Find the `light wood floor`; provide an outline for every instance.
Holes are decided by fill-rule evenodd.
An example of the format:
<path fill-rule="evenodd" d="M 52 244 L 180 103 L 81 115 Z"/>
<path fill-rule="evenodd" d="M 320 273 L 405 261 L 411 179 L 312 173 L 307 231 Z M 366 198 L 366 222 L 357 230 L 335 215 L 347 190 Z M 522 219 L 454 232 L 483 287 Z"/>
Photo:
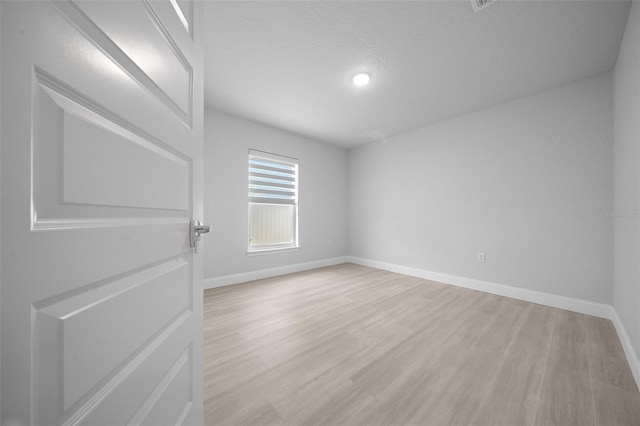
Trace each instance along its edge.
<path fill-rule="evenodd" d="M 207 425 L 251 425 L 255 424 L 378 425 L 640 425 L 640 396 L 611 321 L 351 264 L 345 264 L 205 291 L 205 418 Z"/>

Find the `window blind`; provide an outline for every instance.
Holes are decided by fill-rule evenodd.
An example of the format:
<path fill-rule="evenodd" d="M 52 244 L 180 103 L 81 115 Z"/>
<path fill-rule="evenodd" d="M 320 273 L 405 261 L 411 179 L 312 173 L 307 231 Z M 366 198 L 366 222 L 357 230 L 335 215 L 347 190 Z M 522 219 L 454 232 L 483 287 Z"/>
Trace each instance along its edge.
<path fill-rule="evenodd" d="M 256 203 L 260 203 L 294 205 L 297 204 L 297 172 L 298 166 L 296 160 L 271 154 L 250 150 L 248 167 L 249 173 L 249 186 L 248 190 L 249 202 Z"/>

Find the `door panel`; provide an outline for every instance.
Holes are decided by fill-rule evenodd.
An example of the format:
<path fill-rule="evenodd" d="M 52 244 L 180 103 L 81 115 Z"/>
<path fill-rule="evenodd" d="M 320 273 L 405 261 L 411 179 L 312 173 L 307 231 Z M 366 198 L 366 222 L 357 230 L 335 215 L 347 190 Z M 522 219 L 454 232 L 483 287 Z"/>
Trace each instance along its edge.
<path fill-rule="evenodd" d="M 133 135 L 122 135 L 127 130 L 113 127 L 101 127 L 93 121 L 64 112 L 62 122 L 63 167 L 62 201 L 67 204 L 119 206 L 133 208 L 140 208 L 188 211 L 188 197 L 189 165 L 187 161 L 169 153 L 143 139 L 137 138 Z M 165 191 L 147 191 L 156 185 L 162 187 Z M 135 181 L 128 180 L 128 176 L 138 176 Z"/>
<path fill-rule="evenodd" d="M 59 81 L 54 81 L 53 76 L 46 76 L 42 70 L 35 70 L 33 155 L 34 159 L 34 203 L 38 216 L 35 220 L 35 227 L 43 228 L 43 219 L 50 224 L 53 219 L 122 217 L 160 215 L 164 217 L 188 218 L 188 189 L 191 165 L 188 158 L 132 125 L 124 121 Z M 154 186 L 161 187 L 164 191 L 150 191 Z M 130 208 L 146 208 L 134 212 Z M 90 206 L 107 206 L 112 208 L 99 208 Z"/>
<path fill-rule="evenodd" d="M 95 24 L 105 33 L 107 37 L 145 73 L 156 86 L 159 100 L 166 102 L 168 107 L 174 110 L 190 124 L 191 119 L 192 68 L 174 39 L 149 2 L 145 1 L 139 1 L 123 3 L 116 8 L 106 8 L 100 3 L 92 1 L 76 2 L 77 7 Z"/>
<path fill-rule="evenodd" d="M 43 350 L 34 352 L 35 361 L 42 366 L 36 370 L 35 382 L 39 382 L 40 375 L 57 378 L 56 386 L 62 389 L 62 407 L 66 410 L 92 389 L 99 381 L 120 367 L 125 367 L 128 360 L 142 342 L 146 342 L 177 319 L 183 313 L 191 310 L 189 298 L 190 292 L 188 264 L 182 259 L 176 259 L 118 279 L 111 283 L 50 303 L 40 303 L 35 307 L 38 317 L 36 323 L 55 322 L 56 338 L 51 340 L 51 326 L 44 326 L 49 330 L 46 336 L 36 334 L 35 344 L 37 348 L 42 340 L 50 342 L 43 346 Z M 50 352 L 69 354 L 57 364 L 48 363 Z M 55 374 L 49 373 L 49 369 L 55 369 Z"/>
<path fill-rule="evenodd" d="M 168 328 L 154 338 L 149 347 L 153 349 L 148 351 L 148 357 L 144 353 L 136 355 L 131 361 L 135 368 L 120 380 L 120 376 L 110 377 L 103 387 L 105 396 L 100 395 L 100 404 L 92 410 L 77 410 L 78 415 L 72 420 L 87 425 L 110 425 L 139 424 L 159 403 L 160 398 L 171 383 L 174 377 L 172 368 L 177 364 L 188 363 L 189 358 L 193 357 L 192 348 L 185 336 L 188 327 L 187 314 L 183 314 Z M 188 395 L 191 401 L 180 405 L 187 415 L 194 409 L 195 400 L 190 389 Z M 167 421 L 159 424 L 203 424 L 198 421 L 180 423 Z M 173 414 L 177 419 L 183 414 L 175 410 Z M 89 400 L 85 403 L 91 404 L 93 400 Z M 192 375 L 189 380 L 194 380 Z M 163 376 L 158 374 L 164 372 Z M 153 376 L 153 380 L 148 379 Z"/>
<path fill-rule="evenodd" d="M 162 1 L 2 2 L 2 230 L 2 417 L 28 424 L 202 424 L 202 259 L 189 248 L 189 220 L 202 215 L 202 63 L 198 19 L 186 30 L 171 0 Z"/>
<path fill-rule="evenodd" d="M 193 37 L 193 11 L 194 9 L 192 0 L 171 0 L 171 4 L 175 7 L 177 15 L 178 15 L 186 30 Z"/>

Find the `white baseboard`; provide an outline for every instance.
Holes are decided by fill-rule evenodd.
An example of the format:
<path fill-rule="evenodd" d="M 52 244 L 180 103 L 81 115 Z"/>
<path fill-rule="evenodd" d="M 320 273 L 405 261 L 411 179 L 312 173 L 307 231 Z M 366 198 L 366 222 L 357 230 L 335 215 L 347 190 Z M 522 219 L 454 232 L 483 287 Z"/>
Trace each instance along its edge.
<path fill-rule="evenodd" d="M 350 262 L 362 265 L 430 280 L 507 297 L 557 308 L 604 318 L 611 319 L 611 306 L 606 304 L 598 303 L 575 298 L 563 296 L 500 284 L 464 277 L 440 273 L 394 264 L 356 257 L 349 257 Z"/>
<path fill-rule="evenodd" d="M 264 269 L 210 278 L 204 280 L 204 289 L 209 289 L 266 278 L 318 268 L 328 266 L 344 263 L 348 262 L 347 257 L 336 257 L 294 264 L 284 266 Z"/>
<path fill-rule="evenodd" d="M 626 328 L 613 307 L 611 307 L 611 320 L 615 327 L 622 345 L 637 386 L 640 390 L 640 358 L 636 353 L 631 342 L 631 339 Z"/>

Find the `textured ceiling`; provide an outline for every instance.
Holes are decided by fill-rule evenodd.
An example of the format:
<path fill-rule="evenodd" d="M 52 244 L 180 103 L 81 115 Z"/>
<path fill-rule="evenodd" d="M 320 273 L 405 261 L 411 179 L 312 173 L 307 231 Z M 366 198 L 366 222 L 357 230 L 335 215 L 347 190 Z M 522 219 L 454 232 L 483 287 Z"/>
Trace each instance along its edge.
<path fill-rule="evenodd" d="M 610 70 L 615 64 L 629 9 L 630 3 L 621 1 L 514 1 L 501 0 L 475 15 L 468 1 L 317 1 L 313 2 L 273 1 L 215 1 L 206 3 L 205 102 L 209 107 L 348 148 L 380 139 Z M 365 88 L 355 88 L 349 79 L 360 70 L 371 73 L 371 84 Z"/>

